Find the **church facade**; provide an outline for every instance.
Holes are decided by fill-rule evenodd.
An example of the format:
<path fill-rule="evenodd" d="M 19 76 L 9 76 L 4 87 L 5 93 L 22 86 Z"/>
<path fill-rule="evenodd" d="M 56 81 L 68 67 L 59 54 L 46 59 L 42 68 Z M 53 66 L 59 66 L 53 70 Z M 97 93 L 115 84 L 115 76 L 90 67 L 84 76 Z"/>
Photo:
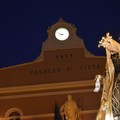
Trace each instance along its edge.
<path fill-rule="evenodd" d="M 68 23 L 61 19 L 53 25 L 47 30 L 48 38 L 43 42 L 42 46 L 42 50 L 39 56 L 35 60 L 31 62 L 0 69 L 0 118 L 10 120 L 28 120 L 26 119 L 33 120 L 54 120 L 57 111 L 61 112 L 60 109 L 67 99 L 67 95 L 71 95 L 79 108 L 80 108 L 81 112 L 80 111 L 81 120 L 94 120 L 98 110 L 100 102 L 101 92 L 97 93 L 93 92 L 95 83 L 94 79 L 96 74 L 104 74 L 105 70 L 104 65 L 105 67 L 105 57 L 99 56 L 95 56 L 87 50 L 84 43 L 82 39 L 77 36 L 76 31 L 77 30 L 75 26 Z"/>

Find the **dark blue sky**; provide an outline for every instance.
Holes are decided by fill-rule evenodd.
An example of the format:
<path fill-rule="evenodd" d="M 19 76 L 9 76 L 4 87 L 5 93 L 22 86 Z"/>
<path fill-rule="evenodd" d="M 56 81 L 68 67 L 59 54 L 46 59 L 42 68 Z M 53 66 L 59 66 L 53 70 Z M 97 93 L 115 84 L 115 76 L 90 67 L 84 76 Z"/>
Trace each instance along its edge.
<path fill-rule="evenodd" d="M 47 28 L 57 22 L 57 20 L 61 17 L 67 22 L 74 24 L 77 28 L 77 35 L 83 39 L 86 46 L 89 51 L 96 55 L 104 55 L 104 50 L 101 48 L 97 48 L 98 42 L 101 38 L 103 36 L 109 31 L 113 37 L 114 39 L 119 40 L 118 39 L 120 35 L 120 4 L 119 0 L 73 0 L 53 0 L 55 1 L 49 0 L 2 0 L 4 1 L 0 1 L 0 67 L 5 67 L 13 65 L 20 64 L 27 62 L 32 61 L 39 55 L 41 48 L 42 43 L 47 37 Z"/>

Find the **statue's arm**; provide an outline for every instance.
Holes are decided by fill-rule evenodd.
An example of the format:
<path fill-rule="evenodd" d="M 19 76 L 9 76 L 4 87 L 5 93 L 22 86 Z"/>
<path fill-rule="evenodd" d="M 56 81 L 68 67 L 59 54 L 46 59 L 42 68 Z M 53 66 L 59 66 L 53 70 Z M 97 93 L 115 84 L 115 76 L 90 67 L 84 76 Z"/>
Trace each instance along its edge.
<path fill-rule="evenodd" d="M 64 110 L 65 105 L 62 105 L 60 109 L 60 112 L 63 112 Z"/>

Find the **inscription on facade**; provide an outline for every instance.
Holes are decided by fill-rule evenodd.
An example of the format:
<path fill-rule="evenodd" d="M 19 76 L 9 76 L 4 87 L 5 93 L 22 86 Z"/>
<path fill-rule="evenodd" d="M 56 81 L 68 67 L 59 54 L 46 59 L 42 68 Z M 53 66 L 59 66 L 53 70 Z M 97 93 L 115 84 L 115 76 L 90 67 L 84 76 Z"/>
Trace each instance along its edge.
<path fill-rule="evenodd" d="M 56 59 L 61 59 L 68 58 L 72 58 L 73 56 L 71 53 L 69 54 L 60 54 L 56 55 Z"/>
<path fill-rule="evenodd" d="M 45 74 L 56 73 L 66 71 L 64 72 L 68 71 L 67 72 L 79 71 L 83 70 L 87 70 L 100 69 L 100 65 L 98 64 L 92 64 L 90 65 L 81 65 L 77 67 L 71 66 L 69 66 L 65 68 L 52 68 L 38 69 L 32 70 L 31 69 L 30 74 L 33 75 Z"/>

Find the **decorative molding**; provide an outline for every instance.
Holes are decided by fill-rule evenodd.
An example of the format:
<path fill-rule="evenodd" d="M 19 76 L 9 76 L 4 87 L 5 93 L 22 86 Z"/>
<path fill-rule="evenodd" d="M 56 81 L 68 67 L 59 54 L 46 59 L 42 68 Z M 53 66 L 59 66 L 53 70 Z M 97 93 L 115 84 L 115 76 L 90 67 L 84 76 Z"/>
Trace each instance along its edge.
<path fill-rule="evenodd" d="M 11 99 L 22 98 L 35 97 L 45 96 L 56 95 L 67 94 L 65 95 L 69 94 L 82 93 L 94 92 L 93 91 L 93 89 L 81 89 L 83 90 L 77 89 L 79 90 L 71 90 L 61 91 L 49 92 L 35 93 L 28 94 L 16 95 L 12 95 L 0 96 L 0 100 L 3 99 Z"/>
<path fill-rule="evenodd" d="M 32 92 L 37 91 L 50 90 L 63 89 L 68 88 L 66 89 L 70 88 L 74 88 L 79 87 L 79 88 L 84 87 L 89 87 L 94 86 L 95 82 L 94 80 L 86 80 L 84 81 L 80 81 L 68 82 L 56 83 L 44 84 L 34 85 L 22 86 L 8 87 L 0 88 L 0 94 L 16 93 L 25 92 Z"/>

